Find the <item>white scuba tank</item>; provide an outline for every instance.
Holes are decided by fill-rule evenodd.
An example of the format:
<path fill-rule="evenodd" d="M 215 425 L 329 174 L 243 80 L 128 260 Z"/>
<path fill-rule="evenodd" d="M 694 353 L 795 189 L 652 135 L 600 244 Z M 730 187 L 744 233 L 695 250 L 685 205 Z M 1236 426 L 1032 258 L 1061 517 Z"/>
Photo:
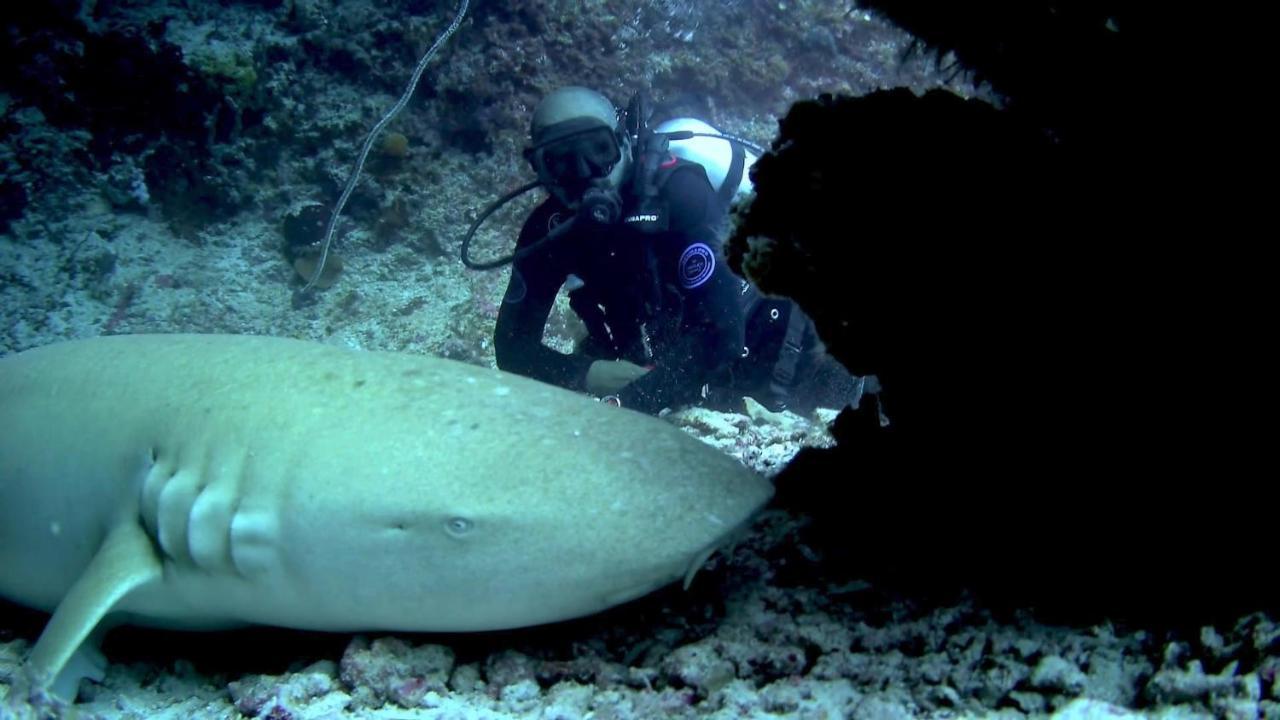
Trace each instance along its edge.
<path fill-rule="evenodd" d="M 694 137 L 687 139 L 670 141 L 669 148 L 673 155 L 682 159 L 702 165 L 712 186 L 719 192 L 724 183 L 731 164 L 734 144 L 731 140 L 714 137 Z M 652 130 L 656 133 L 692 132 L 720 135 L 720 131 L 707 123 L 693 118 L 675 118 L 661 123 Z M 741 180 L 735 192 L 735 198 L 753 190 L 748 171 L 758 156 L 744 147 L 745 159 Z"/>

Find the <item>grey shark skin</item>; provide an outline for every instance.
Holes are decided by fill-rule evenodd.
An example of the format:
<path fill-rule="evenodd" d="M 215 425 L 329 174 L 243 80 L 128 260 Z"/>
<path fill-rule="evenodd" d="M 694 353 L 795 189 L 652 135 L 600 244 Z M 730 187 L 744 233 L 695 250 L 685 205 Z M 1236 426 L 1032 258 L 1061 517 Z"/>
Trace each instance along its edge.
<path fill-rule="evenodd" d="M 258 623 L 330 631 L 474 631 L 528 626 L 590 614 L 649 592 L 686 574 L 769 499 L 770 483 L 663 421 L 596 403 L 587 397 L 494 370 L 406 354 L 364 352 L 281 338 L 217 335 L 136 335 L 66 342 L 0 358 L 0 596 L 54 613 L 27 662 L 32 684 L 48 687 L 107 613 L 130 622 L 194 629 Z"/>

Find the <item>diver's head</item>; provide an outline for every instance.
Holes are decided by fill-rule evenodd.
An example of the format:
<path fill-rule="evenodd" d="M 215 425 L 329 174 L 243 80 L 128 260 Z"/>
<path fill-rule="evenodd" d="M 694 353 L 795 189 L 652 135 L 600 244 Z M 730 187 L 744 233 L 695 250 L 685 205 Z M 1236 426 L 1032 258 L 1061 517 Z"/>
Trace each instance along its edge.
<path fill-rule="evenodd" d="M 615 200 L 630 163 L 630 143 L 618 114 L 611 102 L 598 92 L 580 86 L 567 86 L 556 90 L 545 96 L 534 111 L 530 130 L 531 142 L 524 155 L 550 193 L 573 210 L 589 207 L 598 220 L 604 220 L 596 213 L 606 196 Z"/>

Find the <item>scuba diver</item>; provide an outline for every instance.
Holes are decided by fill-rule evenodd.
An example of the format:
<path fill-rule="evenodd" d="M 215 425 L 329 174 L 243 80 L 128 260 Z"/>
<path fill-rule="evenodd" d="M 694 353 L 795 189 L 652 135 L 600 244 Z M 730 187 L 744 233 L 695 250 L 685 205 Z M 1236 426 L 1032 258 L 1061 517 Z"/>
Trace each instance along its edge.
<path fill-rule="evenodd" d="M 728 208 L 735 195 L 751 188 L 744 173 L 761 149 L 691 118 L 669 121 L 650 130 L 648 101 L 639 92 L 621 117 L 608 98 L 589 88 L 570 86 L 551 91 L 534 110 L 525 156 L 539 179 L 500 198 L 476 219 L 462 242 L 462 261 L 470 268 L 484 270 L 514 264 L 496 322 L 494 341 L 498 368 L 599 397 L 603 401 L 651 414 L 688 403 L 723 406 L 747 393 L 771 408 L 856 403 L 867 383 L 850 375 L 824 352 L 809 320 L 786 299 L 767 298 L 729 271 L 720 250 Z M 480 224 L 507 201 L 535 187 L 544 187 L 550 196 L 526 217 L 513 255 L 483 263 L 469 258 L 469 244 Z M 541 336 L 560 287 L 567 288 L 570 305 L 589 332 L 573 353 L 565 354 L 544 345 Z"/>

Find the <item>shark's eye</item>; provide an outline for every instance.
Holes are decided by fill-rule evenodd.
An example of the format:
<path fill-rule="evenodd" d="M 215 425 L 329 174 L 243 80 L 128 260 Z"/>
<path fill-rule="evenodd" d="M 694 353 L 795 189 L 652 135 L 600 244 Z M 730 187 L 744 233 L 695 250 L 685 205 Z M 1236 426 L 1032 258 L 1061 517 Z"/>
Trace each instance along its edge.
<path fill-rule="evenodd" d="M 462 517 L 453 517 L 445 521 L 445 528 L 448 533 L 455 537 L 461 537 L 469 533 L 475 524 L 470 520 Z"/>

